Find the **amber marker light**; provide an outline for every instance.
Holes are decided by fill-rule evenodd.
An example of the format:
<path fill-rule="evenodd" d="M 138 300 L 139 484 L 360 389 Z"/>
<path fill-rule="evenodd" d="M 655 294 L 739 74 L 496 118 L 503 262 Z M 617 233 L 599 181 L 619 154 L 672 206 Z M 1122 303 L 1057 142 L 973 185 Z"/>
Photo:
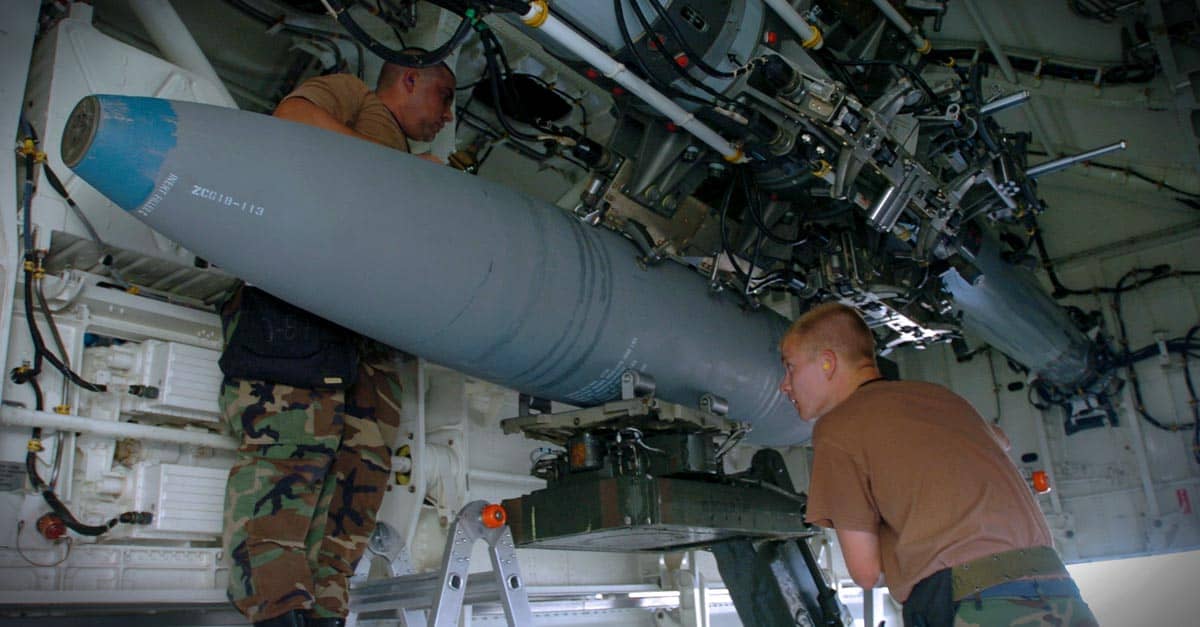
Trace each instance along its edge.
<path fill-rule="evenodd" d="M 506 524 L 507 517 L 505 509 L 501 505 L 495 504 L 489 504 L 483 508 L 481 516 L 482 522 L 485 527 L 492 529 L 498 528 Z"/>
<path fill-rule="evenodd" d="M 1034 490 L 1039 494 L 1045 494 L 1051 491 L 1050 481 L 1047 473 L 1043 470 L 1033 471 L 1031 479 Z"/>

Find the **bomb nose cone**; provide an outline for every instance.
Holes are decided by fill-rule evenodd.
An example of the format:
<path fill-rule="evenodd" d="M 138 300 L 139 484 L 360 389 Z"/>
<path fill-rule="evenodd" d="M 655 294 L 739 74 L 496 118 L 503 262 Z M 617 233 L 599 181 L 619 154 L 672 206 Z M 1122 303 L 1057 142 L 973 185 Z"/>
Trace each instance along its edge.
<path fill-rule="evenodd" d="M 92 95 L 84 98 L 77 104 L 68 119 L 61 143 L 61 152 L 64 162 L 111 200 L 126 210 L 133 210 L 152 193 L 157 176 L 167 153 L 175 144 L 176 115 L 170 102 L 162 99 L 111 95 Z"/>
<path fill-rule="evenodd" d="M 96 96 L 87 96 L 76 105 L 69 117 L 63 132 L 61 143 L 61 155 L 64 162 L 68 167 L 74 168 L 88 151 L 97 130 L 99 114 L 99 104 Z"/>

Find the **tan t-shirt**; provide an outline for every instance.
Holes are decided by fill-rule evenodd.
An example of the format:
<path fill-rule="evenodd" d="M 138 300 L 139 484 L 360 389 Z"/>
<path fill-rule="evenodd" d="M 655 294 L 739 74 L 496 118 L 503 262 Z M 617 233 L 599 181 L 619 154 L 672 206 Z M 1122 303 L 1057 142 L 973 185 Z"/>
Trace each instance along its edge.
<path fill-rule="evenodd" d="M 806 517 L 809 522 L 825 527 L 874 532 L 879 536 L 883 571 L 892 596 L 904 602 L 917 582 L 939 570 L 1007 550 L 1053 545 L 1049 530 L 1031 492 L 985 422 L 965 400 L 939 385 L 919 382 L 875 381 L 862 387 L 817 422 L 813 435 L 814 461 Z"/>
<path fill-rule="evenodd" d="M 406 136 L 393 115 L 373 91 L 360 80 L 350 74 L 335 74 L 313 78 L 306 81 L 283 99 L 301 98 L 311 102 L 327 112 L 342 123 L 360 133 L 372 138 L 389 147 L 408 152 Z"/>

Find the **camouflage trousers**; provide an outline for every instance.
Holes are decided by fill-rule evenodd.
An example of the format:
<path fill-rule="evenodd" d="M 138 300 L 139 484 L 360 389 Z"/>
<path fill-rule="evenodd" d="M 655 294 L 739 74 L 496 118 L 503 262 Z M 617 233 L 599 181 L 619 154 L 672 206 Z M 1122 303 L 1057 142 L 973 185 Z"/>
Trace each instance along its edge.
<path fill-rule="evenodd" d="M 232 561 L 228 597 L 252 623 L 297 610 L 308 610 L 318 617 L 345 617 L 348 611 L 348 582 L 374 528 L 376 514 L 387 487 L 393 444 L 399 422 L 401 390 L 393 352 L 361 360 L 356 384 L 344 390 L 311 390 L 259 381 L 227 379 L 220 400 L 223 417 L 241 444 L 227 484 L 223 546 Z"/>
<path fill-rule="evenodd" d="M 954 623 L 954 627 L 1000 627 L 1019 626 L 1094 627 L 1098 624 L 1087 604 L 1080 597 L 1067 596 L 1038 598 L 1002 597 L 987 598 L 977 601 L 967 599 L 959 602 Z"/>

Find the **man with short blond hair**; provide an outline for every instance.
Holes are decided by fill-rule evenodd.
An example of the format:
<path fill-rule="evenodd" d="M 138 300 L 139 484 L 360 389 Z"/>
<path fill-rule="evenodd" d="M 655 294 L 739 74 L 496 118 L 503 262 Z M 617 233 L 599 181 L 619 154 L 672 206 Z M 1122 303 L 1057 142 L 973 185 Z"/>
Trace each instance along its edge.
<path fill-rule="evenodd" d="M 779 388 L 789 397 L 803 420 L 816 421 L 813 436 L 814 456 L 806 517 L 808 522 L 835 529 L 852 579 L 866 590 L 882 583 L 885 576 L 892 595 L 904 604 L 904 622 L 910 626 L 1052 624 L 1083 627 L 1097 624 L 1053 548 L 1048 527 L 1029 489 L 981 416 L 963 399 L 943 387 L 927 383 L 884 380 L 875 362 L 873 334 L 855 309 L 835 303 L 825 303 L 800 316 L 780 342 L 785 373 Z"/>

